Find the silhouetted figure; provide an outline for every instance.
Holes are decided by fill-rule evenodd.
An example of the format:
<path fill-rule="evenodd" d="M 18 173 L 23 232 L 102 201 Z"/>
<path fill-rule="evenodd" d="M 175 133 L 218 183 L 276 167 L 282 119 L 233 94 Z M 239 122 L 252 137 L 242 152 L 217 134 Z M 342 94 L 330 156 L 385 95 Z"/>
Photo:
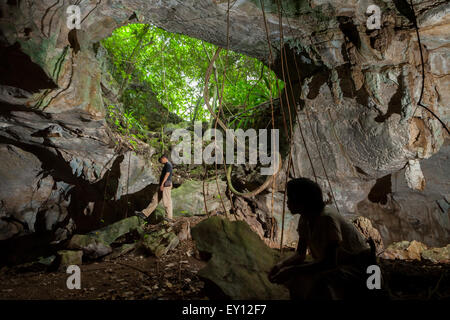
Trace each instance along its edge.
<path fill-rule="evenodd" d="M 369 293 L 365 282 L 369 276 L 366 272 L 368 265 L 375 264 L 374 252 L 368 244 L 362 234 L 347 220 L 333 209 L 325 206 L 322 196 L 322 191 L 318 184 L 306 178 L 298 178 L 288 182 L 287 187 L 288 207 L 291 213 L 301 215 L 298 227 L 299 239 L 297 250 L 293 256 L 275 265 L 269 274 L 270 281 L 286 285 L 290 291 L 291 299 L 333 299 L 360 298 Z M 309 250 L 314 260 L 310 262 L 305 262 L 307 248 Z"/>

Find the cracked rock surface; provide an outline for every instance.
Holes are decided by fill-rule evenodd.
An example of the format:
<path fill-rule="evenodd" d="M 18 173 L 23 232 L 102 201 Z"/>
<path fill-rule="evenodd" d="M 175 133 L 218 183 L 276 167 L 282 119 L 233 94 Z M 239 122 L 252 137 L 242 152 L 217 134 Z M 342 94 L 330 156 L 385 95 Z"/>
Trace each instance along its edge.
<path fill-rule="evenodd" d="M 418 40 L 413 21 L 417 21 L 423 53 L 425 78 L 422 102 L 449 126 L 450 77 L 448 66 L 450 35 L 450 5 L 447 0 L 413 1 L 414 13 L 403 0 L 377 2 L 382 12 L 380 30 L 367 30 L 365 10 L 371 1 L 335 1 L 327 0 L 283 1 L 282 35 L 280 31 L 276 1 L 263 0 L 272 47 L 269 51 L 260 0 L 233 1 L 230 10 L 230 49 L 258 58 L 268 64 L 283 79 L 280 41 L 286 51 L 287 73 L 290 81 L 277 112 L 288 117 L 287 107 L 298 112 L 298 119 L 293 119 L 293 139 L 291 176 L 317 178 L 331 204 L 332 189 L 341 213 L 350 216 L 361 215 L 371 219 L 386 244 L 401 240 L 418 240 L 430 246 L 442 246 L 449 242 L 449 211 L 450 193 L 448 165 L 448 136 L 439 121 L 418 105 L 422 90 L 422 66 Z M 139 156 L 118 153 L 110 143 L 104 121 L 102 74 L 96 43 L 110 35 L 115 28 L 130 23 L 152 23 L 169 31 L 186 34 L 225 47 L 227 43 L 227 0 L 155 1 L 134 0 L 84 1 L 80 3 L 83 20 L 81 30 L 71 31 L 66 26 L 67 2 L 50 0 L 32 1 L 2 1 L 0 25 L 0 247 L 15 247 L 24 252 L 32 252 L 51 243 L 57 245 L 77 228 L 81 231 L 93 230 L 122 218 L 126 202 L 132 202 L 137 209 L 143 209 L 154 191 L 155 176 Z M 254 212 L 262 222 L 268 215 L 268 194 L 261 194 Z M 294 221 L 287 228 L 286 240 L 295 241 Z M 281 208 L 282 188 L 277 188 L 276 207 Z M 132 185 L 128 185 L 125 172 L 135 175 Z M 304 144 L 310 150 L 313 172 Z M 280 212 L 276 212 L 275 220 L 280 221 Z"/>

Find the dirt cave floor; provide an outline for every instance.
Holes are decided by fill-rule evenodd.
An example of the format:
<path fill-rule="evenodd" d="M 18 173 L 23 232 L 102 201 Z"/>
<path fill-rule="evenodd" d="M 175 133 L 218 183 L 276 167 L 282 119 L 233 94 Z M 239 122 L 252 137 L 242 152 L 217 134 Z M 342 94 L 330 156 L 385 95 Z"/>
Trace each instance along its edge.
<path fill-rule="evenodd" d="M 6 300 L 10 299 L 77 300 L 135 300 L 207 299 L 202 293 L 203 283 L 196 274 L 198 270 L 204 267 L 205 263 L 193 257 L 193 243 L 191 239 L 179 244 L 176 248 L 166 255 L 158 259 L 152 256 L 148 257 L 131 253 L 127 255 L 109 261 L 105 258 L 104 260 L 81 265 L 81 289 L 68 290 L 66 284 L 67 279 L 70 275 L 63 271 L 55 272 L 42 271 L 38 272 L 23 271 L 17 268 L 0 269 L 0 299 Z"/>
<path fill-rule="evenodd" d="M 207 264 L 196 254 L 195 243 L 191 240 L 185 240 L 161 258 L 141 255 L 132 252 L 118 258 L 109 260 L 107 256 L 101 260 L 81 265 L 81 289 L 68 290 L 66 282 L 69 275 L 63 271 L 53 271 L 53 272 L 24 269 L 19 266 L 15 267 L 4 267 L 0 269 L 0 300 L 171 300 L 175 299 L 188 300 L 203 300 L 208 299 L 204 289 L 204 282 L 198 277 L 197 272 Z M 380 260 L 379 264 L 383 273 L 384 285 L 391 299 L 395 300 L 416 299 L 436 299 L 450 300 L 450 264 L 434 264 L 429 262 L 419 261 Z"/>

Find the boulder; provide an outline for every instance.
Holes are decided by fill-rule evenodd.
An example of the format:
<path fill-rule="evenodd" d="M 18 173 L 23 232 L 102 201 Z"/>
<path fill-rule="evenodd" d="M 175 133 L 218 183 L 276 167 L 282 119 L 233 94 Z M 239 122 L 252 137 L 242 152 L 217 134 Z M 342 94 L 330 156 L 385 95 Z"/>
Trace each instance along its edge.
<path fill-rule="evenodd" d="M 272 192 L 268 192 L 257 195 L 254 199 L 253 204 L 256 209 L 257 217 L 252 220 L 263 221 L 266 226 L 266 238 L 270 235 L 272 210 Z M 297 231 L 300 215 L 295 215 L 291 214 L 286 204 L 285 207 L 284 228 L 283 245 L 292 247 L 296 247 L 298 240 L 298 231 Z M 283 219 L 282 216 L 284 194 L 280 192 L 274 192 L 273 203 L 273 217 L 277 225 L 273 227 L 274 239 L 270 244 L 273 248 L 279 246 L 281 239 L 281 228 Z M 242 201 L 236 201 L 234 206 L 243 209 L 246 206 L 240 205 Z M 251 223 L 248 218 L 247 221 L 252 227 L 256 223 Z M 258 230 L 257 234 L 263 234 L 265 233 Z M 249 216 L 249 213 L 245 213 L 246 216 Z M 251 228 L 256 231 L 254 227 Z"/>
<path fill-rule="evenodd" d="M 131 230 L 136 229 L 142 225 L 143 220 L 136 216 L 132 216 L 125 219 L 119 221 L 96 231 L 91 232 L 90 235 L 94 236 L 98 239 L 102 241 L 107 244 L 111 244 L 118 238 L 125 234 L 129 233 Z"/>
<path fill-rule="evenodd" d="M 424 244 L 420 242 L 414 240 L 410 242 L 408 241 L 403 241 L 394 243 L 388 246 L 381 256 L 382 258 L 387 259 L 412 260 L 426 260 L 435 263 L 450 263 L 450 244 L 444 247 L 438 248 L 429 248 Z"/>
<path fill-rule="evenodd" d="M 450 263 L 450 244 L 445 247 L 439 248 L 430 248 L 423 251 L 422 250 L 421 256 L 423 259 L 428 260 L 434 263 Z"/>
<path fill-rule="evenodd" d="M 232 221 L 216 216 L 202 221 L 191 229 L 192 236 L 201 255 L 210 258 L 205 268 L 200 270 L 198 275 L 216 285 L 227 298 L 244 300 L 251 299 L 263 300 L 268 299 L 285 299 L 289 297 L 287 289 L 281 286 L 271 283 L 267 276 L 270 269 L 276 262 L 277 253 L 268 247 L 264 243 L 250 228 L 247 223 L 240 221 Z"/>
<path fill-rule="evenodd" d="M 179 244 L 179 240 L 177 236 L 170 227 L 168 228 L 163 227 L 161 229 L 145 234 L 143 238 L 140 242 L 139 247 L 149 254 L 155 255 L 156 257 L 160 257 L 164 255 L 168 252 L 173 249 Z"/>
<path fill-rule="evenodd" d="M 388 259 L 413 260 L 421 260 L 421 255 L 424 250 L 428 249 L 426 245 L 414 240 L 410 242 L 408 241 L 403 241 L 394 243 L 388 246 L 382 255 L 383 258 Z"/>
<path fill-rule="evenodd" d="M 96 259 L 105 256 L 112 252 L 112 248 L 107 244 L 100 240 L 92 236 L 86 235 L 74 235 L 70 241 L 67 247 L 69 249 L 81 249 L 83 252 L 86 258 L 91 259 Z"/>
<path fill-rule="evenodd" d="M 111 259 L 115 259 L 128 253 L 132 251 L 136 248 L 136 243 L 127 243 L 113 250 L 112 254 L 107 258 Z"/>
<path fill-rule="evenodd" d="M 143 221 L 139 218 L 134 216 L 122 220 L 103 228 L 85 235 L 74 235 L 71 239 L 67 247 L 69 249 L 81 249 L 87 258 L 94 259 L 104 256 L 112 252 L 112 248 L 110 246 L 115 240 L 133 230 L 138 229 L 141 225 Z"/>
<path fill-rule="evenodd" d="M 57 252 L 59 264 L 59 268 L 60 270 L 64 270 L 66 268 L 71 265 L 75 265 L 80 266 L 82 263 L 83 251 L 79 250 L 61 250 Z"/>
<path fill-rule="evenodd" d="M 54 261 L 56 257 L 55 255 L 50 255 L 52 256 L 44 257 L 40 257 L 38 261 L 36 262 L 38 263 L 45 266 L 49 267 Z"/>

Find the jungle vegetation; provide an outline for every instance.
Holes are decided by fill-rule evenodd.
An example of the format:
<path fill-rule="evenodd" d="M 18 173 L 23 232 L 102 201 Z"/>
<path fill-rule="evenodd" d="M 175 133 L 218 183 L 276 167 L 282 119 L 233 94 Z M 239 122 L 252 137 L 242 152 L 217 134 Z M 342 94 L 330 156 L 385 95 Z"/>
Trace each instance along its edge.
<path fill-rule="evenodd" d="M 171 33 L 152 25 L 144 24 L 131 24 L 115 30 L 110 37 L 102 41 L 102 45 L 107 51 L 111 73 L 118 86 L 118 100 L 122 106 L 120 118 L 125 119 L 125 132 L 133 128 L 135 132 L 142 133 L 155 128 L 154 118 L 162 118 L 161 107 L 169 111 L 165 113 L 165 119 L 159 119 L 161 125 L 181 121 L 187 122 L 202 121 L 212 126 L 212 117 L 205 105 L 203 95 L 206 71 L 217 49 L 215 45 L 183 35 Z M 259 60 L 232 51 L 222 50 L 219 57 L 214 64 L 213 72 L 208 87 L 211 105 L 216 113 L 221 109 L 220 117 L 230 128 L 250 127 L 259 111 L 258 105 L 277 97 L 284 84 L 272 71 Z M 109 105 L 110 115 L 117 114 L 116 105 Z M 124 121 L 115 121 L 119 125 Z"/>

